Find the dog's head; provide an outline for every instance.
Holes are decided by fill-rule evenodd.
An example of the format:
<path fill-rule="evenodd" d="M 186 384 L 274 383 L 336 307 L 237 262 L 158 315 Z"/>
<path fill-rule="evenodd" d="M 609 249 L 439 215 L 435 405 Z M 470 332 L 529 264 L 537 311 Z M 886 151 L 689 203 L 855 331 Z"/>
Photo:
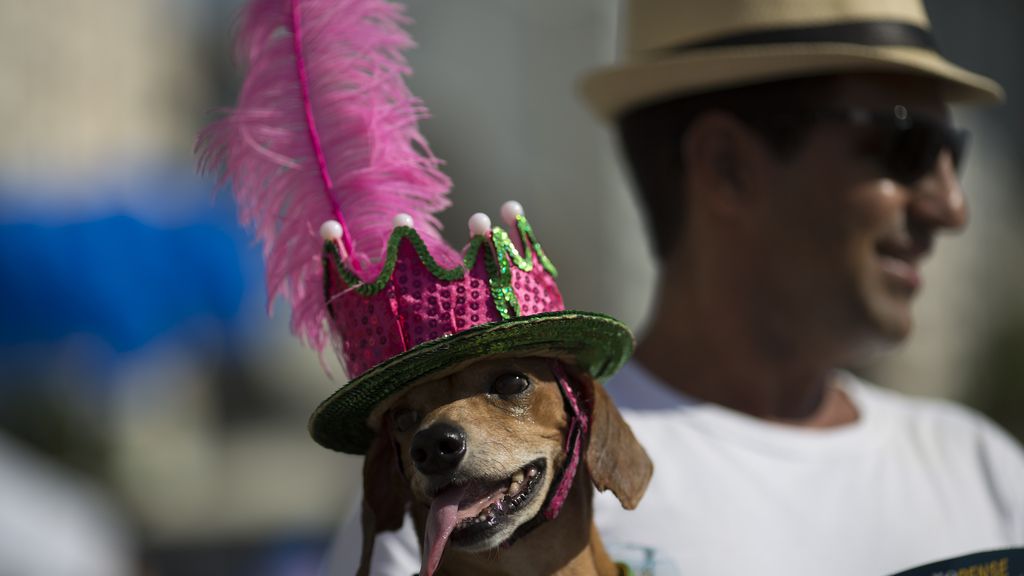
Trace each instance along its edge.
<path fill-rule="evenodd" d="M 430 574 L 438 564 L 445 545 L 472 552 L 495 548 L 522 534 L 528 524 L 540 514 L 566 461 L 567 405 L 552 360 L 539 358 L 505 358 L 480 361 L 448 376 L 414 386 L 393 401 L 379 419 L 377 436 L 364 465 L 364 538 L 364 568 L 375 532 L 400 527 L 407 504 L 420 511 L 418 528 L 424 532 L 424 572 Z M 626 508 L 634 508 L 645 491 L 653 466 L 602 388 L 584 374 L 574 373 L 569 379 L 590 419 L 590 435 L 584 459 L 591 478 L 598 489 L 611 489 Z"/>

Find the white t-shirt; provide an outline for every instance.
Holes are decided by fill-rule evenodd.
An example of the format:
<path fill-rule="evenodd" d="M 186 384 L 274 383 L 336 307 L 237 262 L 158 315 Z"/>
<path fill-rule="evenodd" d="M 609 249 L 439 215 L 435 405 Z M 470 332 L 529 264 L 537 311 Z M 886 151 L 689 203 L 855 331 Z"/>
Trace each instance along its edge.
<path fill-rule="evenodd" d="M 978 551 L 1024 545 L 1024 453 L 1013 439 L 979 414 L 947 401 L 914 399 L 870 385 L 844 373 L 840 383 L 860 412 L 856 423 L 831 429 L 809 429 L 770 423 L 714 404 L 695 401 L 668 388 L 636 363 L 629 363 L 606 385 L 655 465 L 655 473 L 638 509 L 625 512 L 611 494 L 605 492 L 595 497 L 595 520 L 611 555 L 638 568 L 653 567 L 655 575 L 881 576 L 926 563 Z M 378 536 L 372 575 L 407 576 L 419 571 L 418 546 L 410 521 L 398 532 Z M 354 516 L 343 527 L 328 563 L 330 576 L 347 576 L 355 572 L 360 544 L 359 523 Z"/>
<path fill-rule="evenodd" d="M 105 497 L 83 480 L 8 438 L 0 431 L 0 576 L 126 576 L 134 571 L 134 545 L 121 519 Z"/>

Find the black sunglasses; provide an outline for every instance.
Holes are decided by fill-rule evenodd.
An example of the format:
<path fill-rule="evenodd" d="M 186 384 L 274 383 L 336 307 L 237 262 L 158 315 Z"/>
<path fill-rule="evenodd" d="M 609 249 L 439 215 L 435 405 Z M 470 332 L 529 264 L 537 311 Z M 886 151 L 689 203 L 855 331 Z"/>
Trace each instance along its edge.
<path fill-rule="evenodd" d="M 954 127 L 948 123 L 924 118 L 913 118 L 905 106 L 897 105 L 889 111 L 882 112 L 861 108 L 839 108 L 835 109 L 775 111 L 769 114 L 776 120 L 819 121 L 843 122 L 856 126 L 865 126 L 873 129 L 872 137 L 867 140 L 865 152 L 876 158 L 889 177 L 903 184 L 912 184 L 933 170 L 941 150 L 950 150 L 955 169 L 959 170 L 966 146 L 968 131 Z"/>

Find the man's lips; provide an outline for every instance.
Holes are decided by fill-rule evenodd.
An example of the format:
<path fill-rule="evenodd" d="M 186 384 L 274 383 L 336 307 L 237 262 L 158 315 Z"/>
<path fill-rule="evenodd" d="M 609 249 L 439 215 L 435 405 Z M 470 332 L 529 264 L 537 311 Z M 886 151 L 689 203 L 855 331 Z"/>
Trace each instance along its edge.
<path fill-rule="evenodd" d="M 919 262 L 929 251 L 928 242 L 924 242 L 892 240 L 888 240 L 878 243 L 875 250 L 879 257 L 880 266 L 884 274 L 912 293 L 916 291 L 921 285 L 921 277 L 919 271 Z"/>
<path fill-rule="evenodd" d="M 898 282 L 911 292 L 915 292 L 919 289 L 921 282 L 920 274 L 915 263 L 887 256 L 882 256 L 880 260 L 880 266 L 884 274 L 888 277 Z"/>

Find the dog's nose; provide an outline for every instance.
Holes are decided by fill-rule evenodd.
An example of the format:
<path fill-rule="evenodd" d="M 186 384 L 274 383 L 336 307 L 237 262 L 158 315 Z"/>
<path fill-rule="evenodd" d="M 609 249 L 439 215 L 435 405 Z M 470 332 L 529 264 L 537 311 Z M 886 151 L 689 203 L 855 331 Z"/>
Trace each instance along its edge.
<path fill-rule="evenodd" d="M 417 432 L 413 438 L 411 446 L 411 457 L 417 469 L 424 474 L 430 475 L 450 472 L 456 468 L 466 453 L 466 439 L 464 431 L 448 423 L 438 423 Z"/>

